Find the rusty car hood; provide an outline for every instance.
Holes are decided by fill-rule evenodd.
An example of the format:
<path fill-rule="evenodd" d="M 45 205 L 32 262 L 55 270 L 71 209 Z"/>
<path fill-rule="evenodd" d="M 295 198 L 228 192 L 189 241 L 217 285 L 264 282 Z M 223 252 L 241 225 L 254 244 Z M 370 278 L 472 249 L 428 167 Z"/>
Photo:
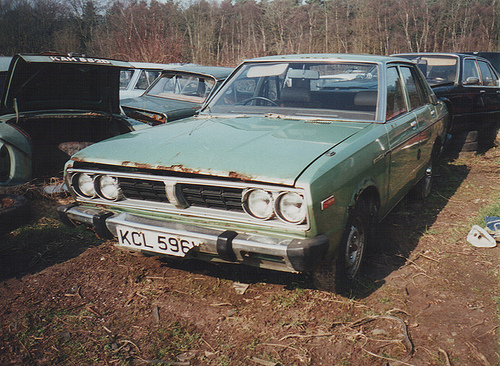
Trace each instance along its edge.
<path fill-rule="evenodd" d="M 238 178 L 244 180 L 293 185 L 296 179 L 313 161 L 333 147 L 371 124 L 362 122 L 310 121 L 280 118 L 252 117 L 220 118 L 194 117 L 115 137 L 93 145 L 81 151 L 72 157 L 72 161 L 97 163 L 146 169 L 164 170 L 222 177 Z"/>
<path fill-rule="evenodd" d="M 156 97 L 156 96 L 143 95 L 139 97 L 126 99 L 122 100 L 121 103 L 122 107 L 127 115 L 133 110 L 150 112 L 163 114 L 167 117 L 167 121 L 178 119 L 178 117 L 189 116 L 194 115 L 201 107 L 203 103 L 199 103 L 190 101 L 184 101 L 167 98 Z"/>
<path fill-rule="evenodd" d="M 121 61 L 75 56 L 47 55 L 17 55 L 12 58 L 6 79 L 0 107 L 0 115 L 37 111 L 52 110 L 86 110 L 117 114 L 120 114 L 119 95 L 119 81 L 121 68 L 130 68 L 131 64 Z"/>

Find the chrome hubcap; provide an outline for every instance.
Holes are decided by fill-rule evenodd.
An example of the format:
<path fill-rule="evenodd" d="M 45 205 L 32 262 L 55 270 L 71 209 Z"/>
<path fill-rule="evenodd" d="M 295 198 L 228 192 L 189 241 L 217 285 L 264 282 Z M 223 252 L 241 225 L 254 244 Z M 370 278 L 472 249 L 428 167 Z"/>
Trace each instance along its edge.
<path fill-rule="evenodd" d="M 361 261 L 364 249 L 365 239 L 364 232 L 357 225 L 353 224 L 351 228 L 348 236 L 346 252 L 346 274 L 349 279 L 354 278 L 357 273 L 360 266 Z"/>

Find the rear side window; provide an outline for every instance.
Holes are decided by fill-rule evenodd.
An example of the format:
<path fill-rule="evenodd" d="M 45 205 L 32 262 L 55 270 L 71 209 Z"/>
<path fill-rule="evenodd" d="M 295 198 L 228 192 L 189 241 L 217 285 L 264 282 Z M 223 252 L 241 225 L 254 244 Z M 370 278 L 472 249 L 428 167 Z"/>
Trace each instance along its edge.
<path fill-rule="evenodd" d="M 478 61 L 479 67 L 481 72 L 481 76 L 482 84 L 485 86 L 497 86 L 498 84 L 497 76 L 496 75 L 493 71 L 488 63 L 483 61 Z"/>
<path fill-rule="evenodd" d="M 413 68 L 402 66 L 401 69 L 402 76 L 406 86 L 409 98 L 410 106 L 411 110 L 415 109 L 424 105 L 426 101 L 425 92 L 420 81 L 420 79 Z"/>
<path fill-rule="evenodd" d="M 403 92 L 402 83 L 397 67 L 389 67 L 387 74 L 387 100 L 386 115 L 386 119 L 389 120 L 407 112 Z"/>

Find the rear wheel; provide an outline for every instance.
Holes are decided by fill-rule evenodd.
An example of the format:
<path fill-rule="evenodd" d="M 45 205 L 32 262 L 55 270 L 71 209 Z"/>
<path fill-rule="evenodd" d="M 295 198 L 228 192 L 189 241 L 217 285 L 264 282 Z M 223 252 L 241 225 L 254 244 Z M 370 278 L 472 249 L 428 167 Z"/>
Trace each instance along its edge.
<path fill-rule="evenodd" d="M 360 198 L 349 216 L 337 253 L 335 257 L 322 263 L 313 273 L 314 283 L 317 289 L 333 292 L 346 292 L 354 287 L 366 250 L 369 234 L 369 213 L 365 200 Z"/>

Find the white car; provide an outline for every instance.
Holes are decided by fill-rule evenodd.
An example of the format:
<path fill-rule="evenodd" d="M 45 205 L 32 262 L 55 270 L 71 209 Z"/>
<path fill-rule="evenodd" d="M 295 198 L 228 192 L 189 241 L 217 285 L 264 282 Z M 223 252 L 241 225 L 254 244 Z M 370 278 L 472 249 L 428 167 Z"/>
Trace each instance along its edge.
<path fill-rule="evenodd" d="M 121 71 L 120 78 L 120 99 L 124 99 L 128 98 L 137 97 L 143 94 L 144 92 L 160 74 L 163 69 L 170 69 L 176 66 L 182 65 L 178 63 L 165 64 L 157 63 L 129 62 L 134 68 L 125 69 Z"/>

